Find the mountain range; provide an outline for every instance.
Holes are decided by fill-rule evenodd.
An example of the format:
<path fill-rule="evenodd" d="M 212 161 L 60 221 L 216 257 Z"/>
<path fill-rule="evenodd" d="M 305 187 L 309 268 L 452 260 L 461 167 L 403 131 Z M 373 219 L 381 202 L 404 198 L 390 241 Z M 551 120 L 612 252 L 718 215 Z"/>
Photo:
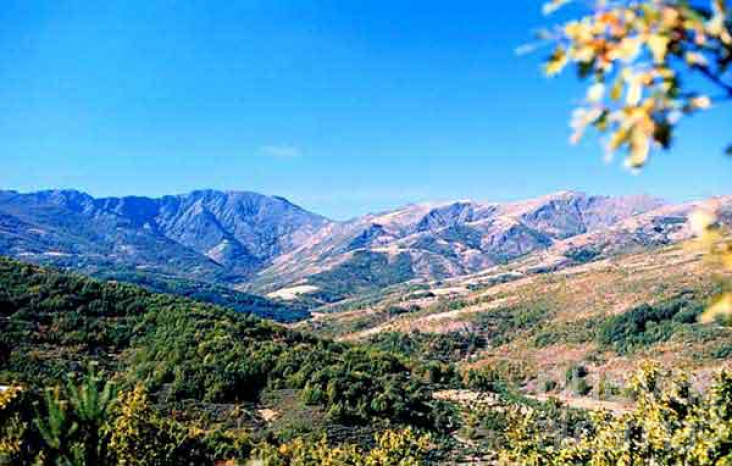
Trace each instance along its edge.
<path fill-rule="evenodd" d="M 691 236 L 685 219 L 698 203 L 673 205 L 649 196 L 594 196 L 570 190 L 520 202 L 496 203 L 461 201 L 417 204 L 391 211 L 339 222 L 308 211 L 282 198 L 249 192 L 195 191 L 189 194 L 152 198 L 144 197 L 96 198 L 75 190 L 56 190 L 31 193 L 0 191 L 0 255 L 77 270 L 91 275 L 156 279 L 182 279 L 287 299 L 303 296 L 320 302 L 336 301 L 347 296 L 413 280 L 439 280 L 473 273 L 535 253 L 550 252 L 568 262 L 584 262 L 604 256 L 673 243 Z M 725 219 L 732 216 L 732 196 L 715 199 Z"/>

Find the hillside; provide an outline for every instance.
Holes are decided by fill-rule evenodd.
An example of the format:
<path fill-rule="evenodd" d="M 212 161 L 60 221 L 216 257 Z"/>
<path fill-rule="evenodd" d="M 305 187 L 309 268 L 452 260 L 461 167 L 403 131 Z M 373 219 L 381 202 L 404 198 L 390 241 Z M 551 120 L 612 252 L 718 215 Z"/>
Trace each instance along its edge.
<path fill-rule="evenodd" d="M 662 201 L 642 196 L 634 196 L 615 198 L 587 195 L 575 192 L 561 192 L 540 198 L 505 204 L 483 203 L 462 201 L 414 205 L 381 214 L 369 215 L 348 222 L 326 226 L 306 244 L 275 259 L 272 265 L 259 274 L 254 283 L 256 288 L 272 289 L 276 285 L 290 282 L 307 283 L 338 297 L 350 294 L 337 282 L 356 283 L 356 291 L 364 291 L 355 276 L 367 282 L 374 267 L 382 271 L 379 275 L 393 275 L 394 268 L 402 271 L 393 279 L 371 285 L 370 289 L 411 280 L 428 280 L 459 276 L 511 261 L 535 251 L 545 249 L 564 239 L 607 228 L 622 220 L 662 207 Z"/>
<path fill-rule="evenodd" d="M 690 243 L 682 243 L 633 254 L 614 256 L 585 263 L 568 260 L 553 250 L 537 253 L 514 263 L 490 268 L 478 274 L 420 285 L 397 287 L 316 310 L 314 320 L 302 324 L 317 333 L 345 341 L 400 342 L 397 346 L 416 345 L 416 351 L 429 351 L 430 345 L 449 346 L 447 342 L 464 342 L 443 356 L 466 368 L 505 366 L 527 390 L 535 390 L 540 379 L 548 377 L 559 384 L 565 371 L 575 364 L 583 364 L 597 389 L 600 378 L 622 386 L 631 370 L 643 359 L 656 359 L 671 367 L 682 367 L 706 380 L 709 372 L 727 364 L 732 350 L 732 330 L 698 324 L 695 319 L 726 281 L 711 270 L 700 251 Z"/>
<path fill-rule="evenodd" d="M 133 197 L 96 199 L 78 191 L 49 191 L 27 194 L 0 191 L 0 253 L 28 260 L 70 267 L 90 273 L 100 270 L 123 270 L 179 276 L 191 279 L 235 284 L 244 281 L 274 257 L 297 247 L 326 222 L 324 218 L 308 212 L 283 199 L 245 192 L 196 191 L 186 195 L 157 198 Z"/>
<path fill-rule="evenodd" d="M 241 458 L 270 447 L 284 456 L 289 448 L 333 448 L 341 442 L 370 451 L 373 435 L 395 435 L 393 429 L 415 428 L 430 434 L 429 455 L 421 464 L 490 464 L 497 451 L 511 445 L 506 436 L 511 412 L 529 409 L 548 420 L 562 415 L 572 423 L 588 422 L 585 410 L 605 409 L 620 416 L 636 409 L 627 389 L 629 376 L 648 357 L 693 376 L 693 384 L 704 391 L 720 368 L 728 366 L 732 349 L 732 329 L 697 323 L 697 316 L 722 284 L 691 244 L 676 244 L 649 251 L 548 268 L 554 251 L 544 251 L 467 276 L 421 284 L 402 284 L 318 308 L 314 319 L 289 328 L 231 310 L 116 282 L 106 283 L 0 258 L 0 386 L 25 386 L 24 403 L 40 403 L 42 387 L 52 387 L 93 365 L 126 394 L 142 388 L 153 403 L 145 412 L 189 436 L 182 445 L 206 456 L 195 464 Z M 329 443 L 316 442 L 325 434 Z"/>
<path fill-rule="evenodd" d="M 271 292 L 279 285 L 295 284 L 313 275 L 318 287 L 328 288 L 329 276 L 318 276 L 319 271 L 337 273 L 358 261 L 381 271 L 397 260 L 402 270 L 387 281 L 397 283 L 416 278 L 430 279 L 460 275 L 513 259 L 571 237 L 605 228 L 663 205 L 659 200 L 643 197 L 612 198 L 565 192 L 527 201 L 504 204 L 490 204 L 465 201 L 416 205 L 381 214 L 369 215 L 347 222 L 332 222 L 279 198 L 244 192 L 206 191 L 158 198 L 132 197 L 96 199 L 78 191 L 49 191 L 25 194 L 8 191 L 0 192 L 0 253 L 24 260 L 72 268 L 92 275 L 111 271 L 179 278 Z M 370 280 L 360 270 L 347 283 Z M 337 290 L 327 290 L 337 298 L 344 294 Z"/>
<path fill-rule="evenodd" d="M 712 202 L 718 207 L 721 221 L 729 225 L 732 218 L 732 197 L 726 196 L 709 201 L 670 205 L 644 197 L 613 198 L 589 196 L 580 193 L 564 192 L 533 200 L 503 205 L 486 205 L 467 202 L 442 205 L 422 205 L 358 220 L 339 226 L 328 226 L 322 238 L 316 236 L 313 243 L 275 259 L 273 265 L 258 275 L 253 288 L 266 291 L 275 288 L 275 295 L 292 289 L 288 282 L 294 281 L 296 289 L 306 289 L 301 295 L 328 302 L 372 292 L 381 292 L 384 288 L 410 282 L 415 285 L 488 273 L 500 266 L 535 267 L 537 271 L 549 271 L 588 262 L 680 243 L 693 237 L 687 222 L 688 215 L 704 203 Z"/>
<path fill-rule="evenodd" d="M 213 435 L 218 429 L 241 433 L 247 444 L 266 439 L 288 438 L 294 434 L 318 437 L 326 432 L 335 438 L 361 439 L 390 426 L 412 426 L 437 432 L 441 430 L 440 408 L 431 398 L 432 387 L 400 357 L 367 346 L 339 343 L 310 336 L 254 317 L 170 295 L 155 294 L 131 285 L 101 282 L 0 258 L 0 386 L 22 386 L 30 394 L 39 394 L 43 388 L 65 383 L 70 374 L 82 374 L 91 363 L 124 391 L 141 385 L 156 403 L 156 409 L 182 423 L 200 427 Z"/>

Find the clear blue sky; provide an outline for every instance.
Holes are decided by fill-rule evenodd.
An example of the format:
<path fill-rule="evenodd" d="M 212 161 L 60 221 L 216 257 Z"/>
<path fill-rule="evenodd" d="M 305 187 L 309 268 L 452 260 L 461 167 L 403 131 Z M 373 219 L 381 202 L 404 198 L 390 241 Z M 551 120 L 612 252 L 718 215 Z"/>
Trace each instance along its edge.
<path fill-rule="evenodd" d="M 571 76 L 549 81 L 538 71 L 542 53 L 518 58 L 514 48 L 532 40 L 532 31 L 547 23 L 538 0 L 489 1 L 373 0 L 264 1 L 144 0 L 3 0 L 0 10 L 0 188 L 24 191 L 51 188 L 77 188 L 95 195 L 159 195 L 208 188 L 256 191 L 284 196 L 308 208 L 338 219 L 427 199 L 469 198 L 500 201 L 532 196 L 566 188 L 598 193 L 648 193 L 678 200 L 728 193 L 732 162 L 720 154 L 729 140 L 729 108 L 685 123 L 674 151 L 658 157 L 643 174 L 633 177 L 617 162 L 607 165 L 592 137 L 577 148 L 567 145 L 570 108 L 584 92 Z"/>

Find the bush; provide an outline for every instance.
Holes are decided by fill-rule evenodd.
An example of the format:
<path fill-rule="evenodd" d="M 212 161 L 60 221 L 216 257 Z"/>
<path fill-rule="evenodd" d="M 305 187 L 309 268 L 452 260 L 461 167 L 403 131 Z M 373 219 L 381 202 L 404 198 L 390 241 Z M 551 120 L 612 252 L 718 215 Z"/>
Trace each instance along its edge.
<path fill-rule="evenodd" d="M 588 383 L 586 379 L 579 379 L 576 383 L 574 390 L 576 395 L 581 396 L 585 396 L 591 393 L 593 389 L 592 385 Z"/>
<path fill-rule="evenodd" d="M 573 363 L 565 370 L 565 383 L 570 386 L 574 381 L 585 378 L 589 373 L 587 369 L 584 365 L 577 363 Z"/>
<path fill-rule="evenodd" d="M 622 415 L 599 414 L 578 424 L 570 422 L 552 422 L 558 414 L 524 407 L 511 409 L 508 414 L 507 442 L 500 454 L 503 464 L 522 464 L 568 466 L 591 464 L 604 465 L 664 465 L 681 464 L 708 465 L 727 464 L 730 458 L 729 447 L 731 440 L 729 424 L 732 420 L 732 374 L 725 372 L 719 375 L 711 389 L 703 396 L 692 389 L 688 381 L 682 377 L 664 377 L 657 365 L 646 364 L 633 377 L 631 385 L 639 401 L 633 411 Z M 568 434 L 577 437 L 571 441 L 565 438 Z"/>
<path fill-rule="evenodd" d="M 540 387 L 543 393 L 547 393 L 555 391 L 558 387 L 559 384 L 554 380 L 550 379 L 548 379 L 543 381 L 542 386 Z"/>
<path fill-rule="evenodd" d="M 121 466 L 128 465 L 151 466 L 185 464 L 213 464 L 216 454 L 206 443 L 203 436 L 170 419 L 163 420 L 151 407 L 147 394 L 142 387 L 138 386 L 133 391 L 122 395 L 110 426 L 109 448 L 111 457 Z M 235 453 L 221 447 L 229 442 L 219 438 L 215 445 L 217 454 L 233 455 Z"/>
<path fill-rule="evenodd" d="M 534 366 L 528 366 L 521 361 L 517 361 L 505 359 L 493 361 L 488 365 L 475 369 L 471 369 L 464 374 L 463 381 L 464 386 L 471 389 L 496 393 L 506 393 L 507 390 L 521 384 L 532 377 L 536 372 Z"/>
<path fill-rule="evenodd" d="M 475 334 L 455 332 L 445 334 L 423 333 L 417 331 L 408 334 L 397 332 L 387 332 L 378 334 L 369 341 L 370 345 L 392 354 L 400 354 L 409 359 L 420 361 L 435 360 L 443 362 L 456 362 L 462 360 L 486 346 L 486 340 Z"/>
<path fill-rule="evenodd" d="M 375 436 L 375 446 L 369 450 L 364 450 L 356 445 L 347 443 L 335 446 L 330 446 L 326 437 L 317 442 L 309 442 L 301 438 L 280 445 L 264 444 L 255 451 L 253 456 L 262 462 L 263 466 L 312 466 L 335 465 L 364 466 L 407 466 L 424 464 L 431 452 L 432 448 L 430 437 L 419 434 L 410 429 L 397 431 L 389 430 Z"/>

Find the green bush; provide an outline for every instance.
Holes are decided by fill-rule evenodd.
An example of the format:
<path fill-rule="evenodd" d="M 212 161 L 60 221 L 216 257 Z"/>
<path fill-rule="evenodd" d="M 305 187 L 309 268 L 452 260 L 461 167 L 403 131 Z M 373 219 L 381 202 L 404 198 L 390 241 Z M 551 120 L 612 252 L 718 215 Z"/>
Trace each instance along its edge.
<path fill-rule="evenodd" d="M 732 416 L 732 376 L 726 372 L 720 374 L 711 388 L 703 395 L 695 391 L 685 377 L 666 377 L 656 365 L 647 364 L 631 379 L 631 386 L 639 402 L 632 411 L 618 415 L 598 413 L 577 423 L 549 410 L 514 407 L 508 411 L 507 441 L 500 454 L 501 464 L 571 466 L 588 465 L 721 465 L 729 463 L 731 438 L 729 426 Z"/>
<path fill-rule="evenodd" d="M 376 290 L 388 286 L 407 281 L 414 278 L 411 256 L 404 252 L 392 259 L 386 254 L 363 250 L 356 250 L 350 259 L 327 271 L 315 274 L 308 281 L 319 288 L 318 296 L 327 301 L 331 301 L 365 292 Z"/>
<path fill-rule="evenodd" d="M 370 339 L 370 345 L 389 353 L 402 355 L 410 359 L 417 359 L 421 361 L 434 360 L 445 362 L 457 362 L 486 347 L 486 340 L 475 333 L 467 333 L 453 332 L 444 334 L 424 333 L 416 331 L 411 333 L 387 332 L 378 334 Z"/>

